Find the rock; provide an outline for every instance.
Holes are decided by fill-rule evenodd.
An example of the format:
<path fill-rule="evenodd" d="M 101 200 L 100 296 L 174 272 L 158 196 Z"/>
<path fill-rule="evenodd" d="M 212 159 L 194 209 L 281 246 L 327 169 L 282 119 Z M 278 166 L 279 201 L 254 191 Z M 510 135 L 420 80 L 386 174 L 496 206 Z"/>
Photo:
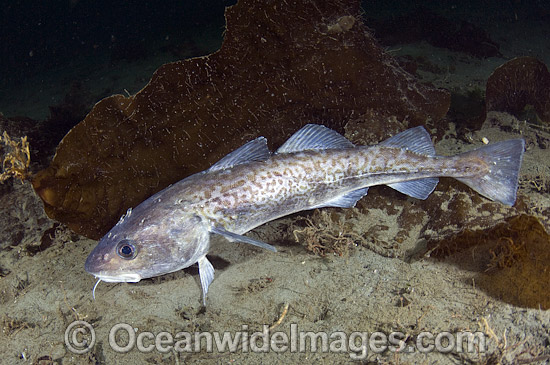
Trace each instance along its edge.
<path fill-rule="evenodd" d="M 33 186 L 44 202 L 46 212 L 51 217 L 66 224 L 77 233 L 97 239 L 113 226 L 128 207 L 134 207 L 155 192 L 191 174 L 205 169 L 226 154 L 259 135 L 267 137 L 272 148 L 281 144 L 294 132 L 307 123 L 321 123 L 342 132 L 347 120 L 375 111 L 380 116 L 375 123 L 386 123 L 391 116 L 396 120 L 408 120 L 411 126 L 441 119 L 449 108 L 450 98 L 448 92 L 420 84 L 401 68 L 376 42 L 361 19 L 359 1 L 273 1 L 241 0 L 225 11 L 227 28 L 221 50 L 207 56 L 169 63 L 160 67 L 146 86 L 134 96 L 113 95 L 98 102 L 87 116 L 64 137 L 50 166 L 34 175 Z"/>

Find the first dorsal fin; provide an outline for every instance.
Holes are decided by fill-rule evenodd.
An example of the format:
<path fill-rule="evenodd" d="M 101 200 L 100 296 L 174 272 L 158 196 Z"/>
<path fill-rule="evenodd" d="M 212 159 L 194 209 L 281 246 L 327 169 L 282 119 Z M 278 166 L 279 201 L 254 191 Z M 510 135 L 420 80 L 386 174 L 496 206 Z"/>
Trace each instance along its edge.
<path fill-rule="evenodd" d="M 268 148 L 266 138 L 262 137 L 258 137 L 242 146 L 236 150 L 230 153 L 209 168 L 209 171 L 215 171 L 230 168 L 237 165 L 255 161 L 265 161 L 270 157 L 271 153 Z"/>
<path fill-rule="evenodd" d="M 420 154 L 431 156 L 435 156 L 435 149 L 431 140 L 431 138 L 427 131 L 421 125 L 404 131 L 393 136 L 379 144 L 381 146 L 405 149 Z"/>
<path fill-rule="evenodd" d="M 354 146 L 350 141 L 335 131 L 321 125 L 312 124 L 308 124 L 291 136 L 276 152 L 278 154 L 297 152 L 305 150 L 316 150 L 338 148 L 353 148 Z"/>

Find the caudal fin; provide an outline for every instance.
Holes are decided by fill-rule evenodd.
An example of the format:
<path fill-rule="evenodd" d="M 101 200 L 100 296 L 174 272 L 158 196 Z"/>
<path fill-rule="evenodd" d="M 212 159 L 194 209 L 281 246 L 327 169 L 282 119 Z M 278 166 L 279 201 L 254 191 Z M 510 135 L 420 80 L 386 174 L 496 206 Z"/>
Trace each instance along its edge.
<path fill-rule="evenodd" d="M 525 142 L 521 139 L 514 139 L 500 142 L 490 145 L 462 154 L 463 157 L 469 158 L 473 157 L 481 159 L 490 166 L 490 172 L 484 176 L 472 178 L 456 178 L 460 181 L 464 183 L 480 194 L 492 200 L 511 206 L 515 203 L 518 184 L 519 172 L 521 165 L 524 149 Z"/>

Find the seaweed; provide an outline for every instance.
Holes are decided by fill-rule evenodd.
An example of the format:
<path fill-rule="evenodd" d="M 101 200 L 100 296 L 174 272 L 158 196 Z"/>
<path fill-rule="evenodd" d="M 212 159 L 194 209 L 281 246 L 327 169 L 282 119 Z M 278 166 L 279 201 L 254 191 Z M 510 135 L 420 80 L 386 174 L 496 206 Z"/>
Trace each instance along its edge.
<path fill-rule="evenodd" d="M 363 237 L 353 232 L 350 226 L 346 223 L 342 216 L 334 211 L 316 209 L 313 213 L 312 217 L 300 217 L 290 228 L 294 237 L 297 242 L 303 242 L 307 251 L 311 252 L 322 257 L 332 254 L 340 256 L 347 256 L 350 248 L 359 244 L 365 239 Z M 301 220 L 305 222 L 305 227 L 300 227 Z"/>
<path fill-rule="evenodd" d="M 23 330 L 28 329 L 35 328 L 36 326 L 35 324 L 31 323 L 24 319 L 12 318 L 5 314 L 2 320 L 2 331 L 5 335 L 10 336 L 14 335 Z"/>
<path fill-rule="evenodd" d="M 19 140 L 11 138 L 5 130 L 0 138 L 0 151 L 2 154 L 2 168 L 0 172 L 0 182 L 3 182 L 11 178 L 16 178 L 23 181 L 31 177 L 28 171 L 30 162 L 30 151 L 26 136 L 20 138 Z"/>

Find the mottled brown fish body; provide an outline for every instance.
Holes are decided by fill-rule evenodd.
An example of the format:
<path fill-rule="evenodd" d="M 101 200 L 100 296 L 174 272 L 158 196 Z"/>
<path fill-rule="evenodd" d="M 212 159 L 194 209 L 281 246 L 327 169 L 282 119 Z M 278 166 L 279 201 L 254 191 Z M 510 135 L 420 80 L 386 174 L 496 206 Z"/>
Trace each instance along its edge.
<path fill-rule="evenodd" d="M 380 147 L 359 147 L 354 149 L 336 150 L 313 150 L 287 154 L 275 155 L 267 161 L 235 166 L 231 171 L 223 170 L 200 176 L 200 185 L 191 181 L 180 188 L 186 192 L 179 191 L 177 184 L 173 186 L 175 196 L 188 196 L 181 204 L 188 204 L 189 200 L 197 202 L 191 209 L 195 209 L 211 219 L 222 224 L 226 229 L 241 234 L 266 222 L 280 217 L 321 205 L 333 198 L 361 188 L 438 176 L 463 177 L 486 174 L 488 167 L 482 160 L 473 160 L 460 157 L 437 157 L 420 155 L 413 152 L 396 148 Z"/>

